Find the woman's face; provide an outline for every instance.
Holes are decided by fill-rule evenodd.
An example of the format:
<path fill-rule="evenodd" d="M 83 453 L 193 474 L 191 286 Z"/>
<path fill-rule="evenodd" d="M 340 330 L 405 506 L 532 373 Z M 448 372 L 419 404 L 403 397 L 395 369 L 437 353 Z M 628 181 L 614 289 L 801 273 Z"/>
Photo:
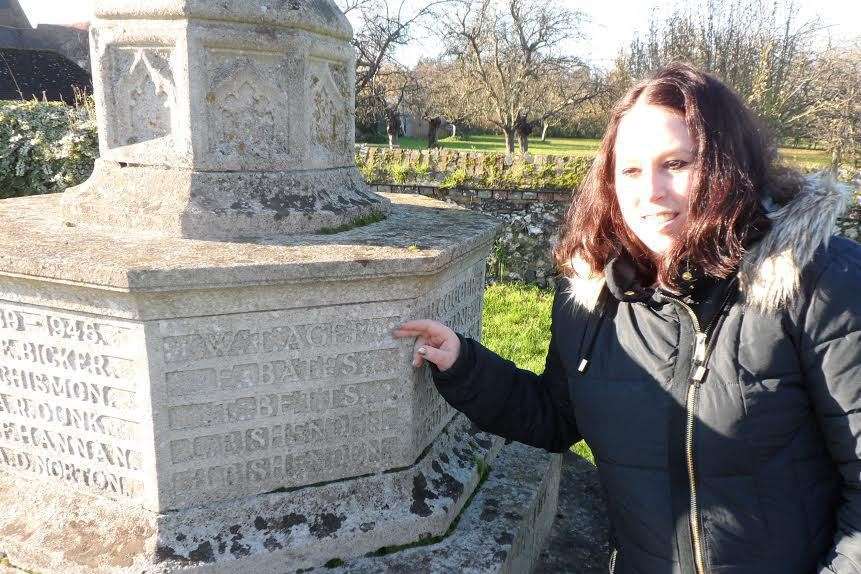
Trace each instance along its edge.
<path fill-rule="evenodd" d="M 665 107 L 637 102 L 622 118 L 618 126 L 615 145 L 614 172 L 615 191 L 624 221 L 634 234 L 656 255 L 664 254 L 681 234 L 687 222 L 689 210 L 688 199 L 693 178 L 692 169 L 695 157 L 694 142 L 681 115 L 677 112 Z"/>

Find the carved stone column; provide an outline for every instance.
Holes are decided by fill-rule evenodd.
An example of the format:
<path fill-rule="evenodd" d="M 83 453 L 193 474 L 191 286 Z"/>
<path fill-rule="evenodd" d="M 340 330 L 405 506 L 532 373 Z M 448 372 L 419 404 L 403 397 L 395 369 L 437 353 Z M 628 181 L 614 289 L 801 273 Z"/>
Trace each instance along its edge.
<path fill-rule="evenodd" d="M 97 3 L 91 30 L 94 87 L 97 105 L 101 157 L 91 178 L 77 189 L 67 192 L 63 203 L 65 220 L 71 224 L 111 225 L 184 237 L 226 238 L 310 232 L 326 227 L 339 227 L 364 216 L 389 211 L 388 201 L 368 190 L 354 164 L 355 54 L 349 42 L 352 32 L 348 21 L 331 1 L 274 0 L 209 2 L 200 0 L 161 1 L 106 0 Z"/>

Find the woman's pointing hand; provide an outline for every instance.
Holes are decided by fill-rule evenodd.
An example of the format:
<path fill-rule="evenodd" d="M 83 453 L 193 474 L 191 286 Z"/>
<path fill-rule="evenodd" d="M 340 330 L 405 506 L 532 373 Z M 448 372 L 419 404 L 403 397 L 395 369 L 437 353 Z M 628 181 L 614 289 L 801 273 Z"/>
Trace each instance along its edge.
<path fill-rule="evenodd" d="M 412 320 L 404 323 L 393 331 L 393 336 L 397 338 L 416 337 L 412 365 L 419 368 L 424 364 L 424 360 L 430 361 L 441 371 L 447 370 L 455 363 L 460 351 L 460 340 L 453 330 L 438 321 L 428 320 Z"/>

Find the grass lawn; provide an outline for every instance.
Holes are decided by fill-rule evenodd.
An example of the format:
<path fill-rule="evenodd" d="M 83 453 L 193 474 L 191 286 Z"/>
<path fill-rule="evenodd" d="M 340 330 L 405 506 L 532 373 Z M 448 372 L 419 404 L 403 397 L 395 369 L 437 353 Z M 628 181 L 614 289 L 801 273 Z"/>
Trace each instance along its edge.
<path fill-rule="evenodd" d="M 539 138 L 530 139 L 530 153 L 538 155 L 578 155 L 591 156 L 596 152 L 600 139 L 548 138 L 547 142 L 541 142 Z M 442 148 L 470 151 L 505 153 L 505 144 L 503 135 L 472 135 L 467 138 L 460 138 L 456 141 L 449 138 L 438 140 Z M 427 138 L 405 138 L 399 138 L 399 143 L 403 149 L 427 149 Z"/>
<path fill-rule="evenodd" d="M 545 142 L 541 142 L 539 138 L 531 138 L 530 143 L 530 153 L 537 155 L 569 155 L 592 156 L 596 151 L 600 141 L 596 139 L 550 138 Z M 470 151 L 493 152 L 505 152 L 504 136 L 500 135 L 472 135 L 456 140 L 449 138 L 443 139 L 439 142 L 442 148 Z M 826 151 L 812 149 L 780 148 L 780 154 L 790 163 L 800 168 L 824 168 L 828 166 L 830 158 Z M 399 142 L 402 147 L 408 149 L 426 149 L 426 138 L 400 138 Z"/>
<path fill-rule="evenodd" d="M 543 370 L 550 337 L 550 315 L 553 296 L 552 292 L 543 290 L 533 286 L 511 283 L 499 283 L 487 287 L 484 298 L 482 343 L 501 356 L 514 362 L 521 368 L 541 374 Z M 593 455 L 585 442 L 581 441 L 572 447 L 572 451 L 594 463 Z"/>

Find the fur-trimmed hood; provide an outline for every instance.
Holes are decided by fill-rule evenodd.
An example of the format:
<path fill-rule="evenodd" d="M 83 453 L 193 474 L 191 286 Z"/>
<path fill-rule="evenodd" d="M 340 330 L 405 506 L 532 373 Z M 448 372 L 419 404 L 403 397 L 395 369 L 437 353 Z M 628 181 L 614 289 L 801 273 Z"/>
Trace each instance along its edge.
<path fill-rule="evenodd" d="M 807 177 L 802 190 L 787 205 L 774 207 L 767 212 L 773 226 L 765 235 L 742 259 L 738 275 L 742 302 L 748 308 L 763 313 L 771 313 L 783 307 L 795 297 L 799 289 L 801 272 L 811 260 L 819 247 L 827 244 L 835 231 L 837 219 L 848 206 L 853 194 L 850 186 L 839 183 L 829 174 L 821 173 Z M 583 261 L 572 261 L 574 276 L 566 278 L 567 286 L 566 291 L 573 300 L 588 309 L 593 309 L 605 282 L 603 275 L 595 272 Z"/>

